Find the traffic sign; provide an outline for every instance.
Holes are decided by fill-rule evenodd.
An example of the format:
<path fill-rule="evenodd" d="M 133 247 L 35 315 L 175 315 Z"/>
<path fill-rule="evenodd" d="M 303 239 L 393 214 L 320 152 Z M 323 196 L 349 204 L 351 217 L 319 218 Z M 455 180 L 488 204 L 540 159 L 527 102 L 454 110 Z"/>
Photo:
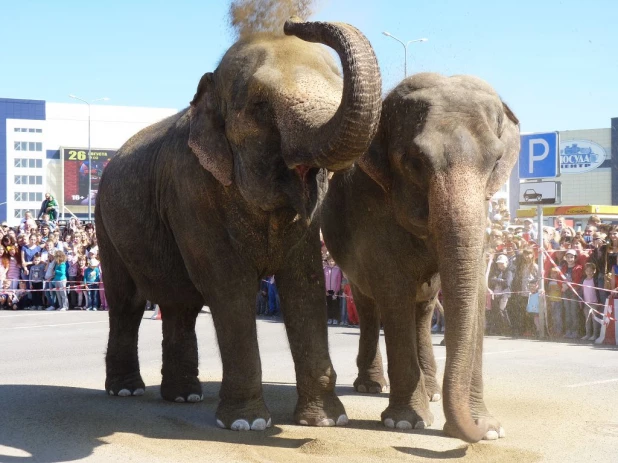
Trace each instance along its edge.
<path fill-rule="evenodd" d="M 553 178 L 559 176 L 559 136 L 558 132 L 551 132 L 547 133 L 541 133 L 521 135 L 521 145 L 519 159 L 519 179 L 538 179 Z"/>
<path fill-rule="evenodd" d="M 519 202 L 521 205 L 544 204 L 559 204 L 561 199 L 561 182 L 555 181 L 549 181 L 547 182 L 528 182 L 520 184 L 520 195 Z"/>

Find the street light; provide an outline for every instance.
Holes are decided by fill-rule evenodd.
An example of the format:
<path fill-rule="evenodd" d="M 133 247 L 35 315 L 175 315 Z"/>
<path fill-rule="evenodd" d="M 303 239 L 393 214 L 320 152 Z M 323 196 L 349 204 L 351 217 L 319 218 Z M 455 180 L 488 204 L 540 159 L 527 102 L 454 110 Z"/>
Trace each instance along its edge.
<path fill-rule="evenodd" d="M 417 42 L 427 42 L 428 40 L 427 38 L 423 38 L 412 40 L 409 41 L 404 43 L 403 41 L 397 38 L 388 32 L 386 31 L 381 32 L 386 36 L 392 38 L 400 43 L 404 48 L 404 78 L 407 77 L 407 46 L 412 43 Z"/>
<path fill-rule="evenodd" d="M 91 208 L 92 210 L 92 194 L 91 171 L 91 119 L 90 104 L 99 101 L 107 101 L 110 99 L 106 97 L 99 98 L 89 101 L 83 99 L 76 96 L 72 94 L 69 94 L 69 97 L 80 101 L 84 103 L 88 106 L 88 172 L 88 221 L 90 222 L 92 219 Z"/>

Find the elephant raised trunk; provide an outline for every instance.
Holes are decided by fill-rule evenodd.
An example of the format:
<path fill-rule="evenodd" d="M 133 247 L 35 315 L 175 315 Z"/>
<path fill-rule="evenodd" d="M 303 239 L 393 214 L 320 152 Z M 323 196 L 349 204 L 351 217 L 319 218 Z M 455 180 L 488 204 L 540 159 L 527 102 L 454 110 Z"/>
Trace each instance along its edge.
<path fill-rule="evenodd" d="M 482 349 L 482 342 L 478 344 L 478 337 L 482 336 L 479 309 L 484 265 L 483 250 L 484 226 L 483 219 L 486 215 L 484 197 L 484 184 L 474 181 L 475 176 L 471 172 L 455 171 L 445 175 L 438 175 L 431 182 L 429 198 L 430 210 L 429 224 L 437 243 L 439 272 L 442 277 L 443 303 L 446 323 L 445 338 L 447 355 L 443 387 L 446 422 L 445 431 L 452 436 L 470 442 L 480 441 L 487 431 L 485 423 L 475 422 L 471 412 L 471 398 L 478 392 L 470 389 L 482 387 L 474 381 L 475 375 L 480 373 L 481 366 L 480 361 L 475 363 L 476 349 Z M 461 191 L 460 195 L 451 195 L 451 191 Z"/>
<path fill-rule="evenodd" d="M 284 31 L 288 35 L 294 35 L 306 41 L 324 44 L 334 49 L 339 55 L 342 65 L 344 78 L 341 102 L 335 113 L 325 120 L 323 124 L 305 124 L 302 118 L 293 118 L 283 122 L 289 128 L 282 133 L 284 149 L 284 157 L 289 167 L 304 166 L 324 168 L 336 171 L 345 169 L 353 164 L 355 160 L 367 150 L 377 130 L 381 111 L 381 77 L 376 57 L 369 42 L 362 33 L 350 25 L 339 23 L 303 22 L 295 16 L 285 23 Z"/>

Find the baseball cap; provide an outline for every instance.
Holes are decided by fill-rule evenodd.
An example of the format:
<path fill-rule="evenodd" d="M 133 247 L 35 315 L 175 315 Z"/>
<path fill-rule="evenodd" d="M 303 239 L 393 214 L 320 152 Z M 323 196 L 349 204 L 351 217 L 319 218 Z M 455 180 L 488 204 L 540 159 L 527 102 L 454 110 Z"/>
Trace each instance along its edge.
<path fill-rule="evenodd" d="M 502 263 L 507 264 L 508 262 L 508 257 L 502 254 L 496 258 L 496 263 Z"/>
<path fill-rule="evenodd" d="M 570 255 L 577 256 L 577 252 L 573 249 L 570 249 L 566 251 L 565 255 Z"/>

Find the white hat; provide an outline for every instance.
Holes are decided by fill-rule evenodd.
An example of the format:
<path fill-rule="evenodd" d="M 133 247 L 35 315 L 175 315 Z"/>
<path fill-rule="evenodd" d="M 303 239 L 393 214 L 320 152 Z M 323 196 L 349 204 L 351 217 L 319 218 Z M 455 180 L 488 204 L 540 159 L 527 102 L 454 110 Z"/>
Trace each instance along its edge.
<path fill-rule="evenodd" d="M 508 259 L 506 255 L 502 254 L 496 258 L 496 263 L 499 263 L 508 264 Z"/>
<path fill-rule="evenodd" d="M 565 256 L 570 254 L 576 256 L 577 256 L 577 254 L 576 250 L 572 249 L 570 249 L 566 251 Z"/>
<path fill-rule="evenodd" d="M 533 220 L 529 218 L 525 218 L 523 221 L 524 223 L 526 222 L 533 223 Z"/>
<path fill-rule="evenodd" d="M 89 266 L 96 267 L 99 265 L 99 261 L 95 258 L 91 258 L 89 262 Z"/>
<path fill-rule="evenodd" d="M 502 216 L 499 214 L 495 214 L 492 219 L 494 221 L 500 221 L 502 220 Z"/>

